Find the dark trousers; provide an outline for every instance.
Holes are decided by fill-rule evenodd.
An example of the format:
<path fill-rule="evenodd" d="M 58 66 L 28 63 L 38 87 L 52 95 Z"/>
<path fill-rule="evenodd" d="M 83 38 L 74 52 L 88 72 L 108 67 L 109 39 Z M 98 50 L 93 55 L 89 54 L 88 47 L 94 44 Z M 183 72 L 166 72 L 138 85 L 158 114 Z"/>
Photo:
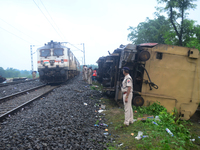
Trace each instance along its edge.
<path fill-rule="evenodd" d="M 92 81 L 96 81 L 96 77 L 94 76 L 92 76 Z"/>

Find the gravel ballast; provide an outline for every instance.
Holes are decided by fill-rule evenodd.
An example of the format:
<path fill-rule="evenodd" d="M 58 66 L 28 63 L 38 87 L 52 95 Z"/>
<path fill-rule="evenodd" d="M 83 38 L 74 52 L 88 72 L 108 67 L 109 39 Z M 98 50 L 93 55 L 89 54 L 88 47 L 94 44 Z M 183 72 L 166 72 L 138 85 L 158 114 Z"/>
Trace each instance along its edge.
<path fill-rule="evenodd" d="M 17 114 L 8 119 L 0 125 L 0 149 L 56 149 L 54 150 L 63 149 L 106 149 L 106 143 L 109 142 L 108 138 L 104 135 L 106 126 L 94 126 L 98 119 L 100 123 L 104 123 L 103 112 L 98 114 L 99 106 L 99 100 L 101 97 L 101 93 L 95 90 L 91 90 L 89 86 L 84 82 L 82 81 L 80 76 L 72 79 L 67 83 L 56 89 L 45 97 L 34 102 L 30 107 L 25 109 Z"/>
<path fill-rule="evenodd" d="M 42 83 L 38 80 L 33 80 L 35 81 L 26 82 L 12 85 L 4 86 L 5 87 L 0 87 L 0 98 L 3 97 L 19 92 L 29 89 L 30 89 L 34 87 L 42 85 Z"/>

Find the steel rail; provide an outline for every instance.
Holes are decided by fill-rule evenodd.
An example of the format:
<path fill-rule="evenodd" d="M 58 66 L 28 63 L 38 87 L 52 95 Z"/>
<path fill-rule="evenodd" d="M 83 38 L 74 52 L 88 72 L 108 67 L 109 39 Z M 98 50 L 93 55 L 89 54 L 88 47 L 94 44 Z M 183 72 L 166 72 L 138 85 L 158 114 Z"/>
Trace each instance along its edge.
<path fill-rule="evenodd" d="M 46 86 L 46 84 L 42 85 L 41 85 L 30 89 L 19 92 L 13 94 L 0 98 L 0 104 L 4 102 L 8 99 L 13 97 L 16 96 L 23 94 L 36 89 Z"/>
<path fill-rule="evenodd" d="M 38 79 L 30 79 L 32 80 L 21 81 L 17 81 L 6 83 L 0 83 L 0 87 L 4 87 L 5 86 L 17 84 L 21 83 L 34 81 Z"/>
<path fill-rule="evenodd" d="M 43 96 L 47 94 L 56 88 L 60 86 L 54 86 L 56 87 L 52 88 L 49 90 L 43 93 L 28 101 L 24 103 L 9 111 L 5 113 L 0 116 L 0 122 L 1 122 L 5 119 L 10 115 L 12 115 L 16 113 L 18 111 L 22 109 L 20 108 L 23 108 L 28 105 L 32 103 L 34 101 Z"/>

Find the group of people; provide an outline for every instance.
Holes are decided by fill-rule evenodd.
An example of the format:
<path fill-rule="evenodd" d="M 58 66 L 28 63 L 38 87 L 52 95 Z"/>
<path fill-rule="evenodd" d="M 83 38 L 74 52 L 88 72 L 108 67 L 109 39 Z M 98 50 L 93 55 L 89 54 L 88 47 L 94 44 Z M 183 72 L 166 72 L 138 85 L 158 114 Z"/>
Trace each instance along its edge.
<path fill-rule="evenodd" d="M 84 81 L 88 82 L 89 85 L 92 85 L 92 80 L 95 80 L 96 74 L 97 76 L 96 70 L 93 71 L 92 67 L 87 68 L 87 65 L 84 65 L 83 68 L 82 72 L 82 76 Z"/>

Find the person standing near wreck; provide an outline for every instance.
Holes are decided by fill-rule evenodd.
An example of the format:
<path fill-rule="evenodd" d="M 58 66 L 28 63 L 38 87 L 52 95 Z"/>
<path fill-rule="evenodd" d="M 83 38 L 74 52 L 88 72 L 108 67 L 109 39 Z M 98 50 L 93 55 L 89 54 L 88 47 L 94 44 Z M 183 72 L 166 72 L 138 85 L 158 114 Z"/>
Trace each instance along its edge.
<path fill-rule="evenodd" d="M 85 80 L 87 83 L 87 71 L 88 73 L 87 65 L 85 65 L 84 70 L 84 74 Z"/>
<path fill-rule="evenodd" d="M 123 81 L 122 84 L 121 90 L 123 95 L 123 99 L 125 114 L 125 118 L 124 125 L 129 126 L 129 123 L 133 124 L 133 114 L 132 105 L 132 101 L 133 93 L 132 95 L 133 89 L 133 85 L 131 76 L 129 74 L 129 70 L 131 70 L 127 67 L 125 67 L 124 66 L 123 71 L 124 76 L 125 76 Z"/>
<path fill-rule="evenodd" d="M 82 78 L 85 82 L 85 65 L 83 65 L 82 74 Z"/>
<path fill-rule="evenodd" d="M 36 71 L 33 71 L 32 74 L 32 78 L 35 79 L 36 79 Z"/>
<path fill-rule="evenodd" d="M 88 84 L 91 85 L 92 85 L 92 76 L 93 70 L 92 72 L 92 67 L 89 67 L 88 72 Z"/>

